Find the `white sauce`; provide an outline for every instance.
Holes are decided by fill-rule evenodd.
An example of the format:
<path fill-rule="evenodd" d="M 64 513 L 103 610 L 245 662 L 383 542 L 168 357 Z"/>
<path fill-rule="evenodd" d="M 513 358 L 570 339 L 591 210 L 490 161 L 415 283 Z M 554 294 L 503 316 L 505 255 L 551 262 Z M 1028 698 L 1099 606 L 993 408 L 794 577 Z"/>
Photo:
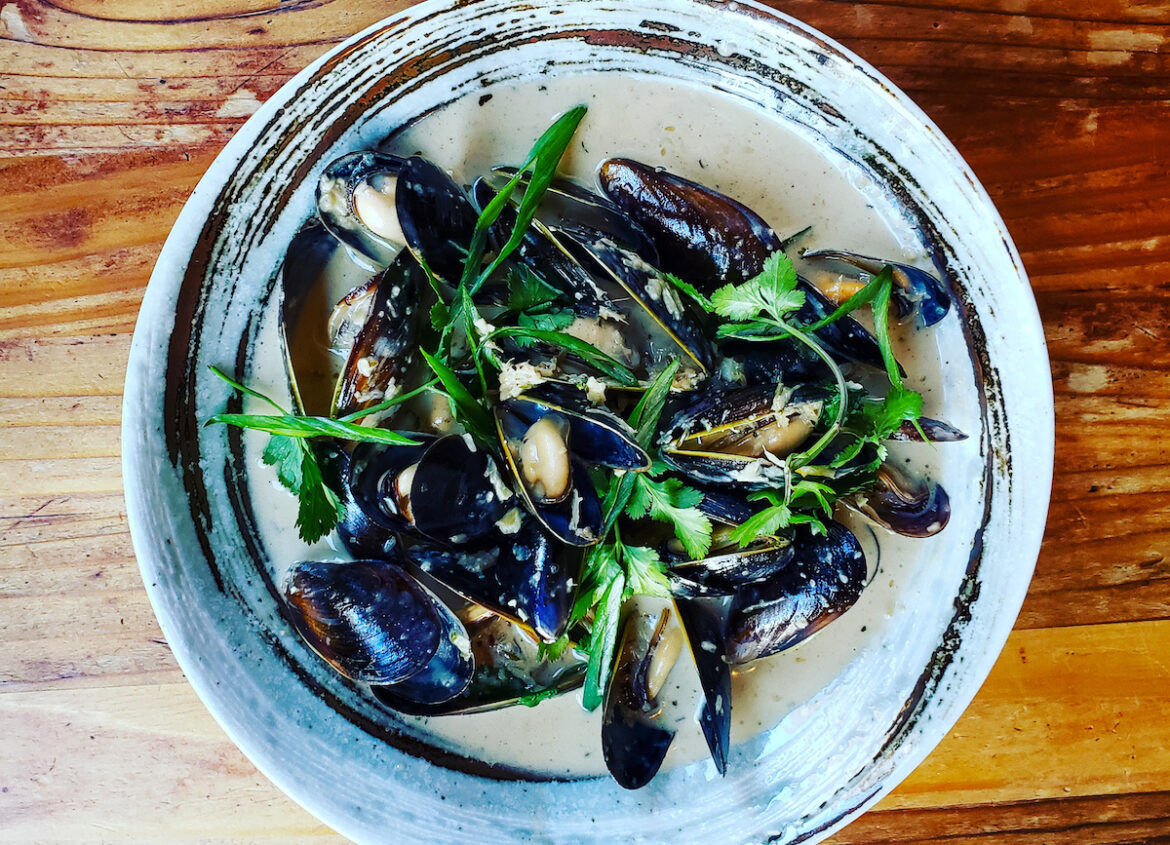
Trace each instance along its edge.
<path fill-rule="evenodd" d="M 402 154 L 421 150 L 466 183 L 498 163 L 518 163 L 530 144 L 559 113 L 580 102 L 590 107 L 566 159 L 567 173 L 592 186 L 597 165 L 608 156 L 623 155 L 670 169 L 730 195 L 759 212 L 783 238 L 810 225 L 814 231 L 799 244 L 809 249 L 834 247 L 926 265 L 920 239 L 876 184 L 844 162 L 832 162 L 792 129 L 713 92 L 614 74 L 592 74 L 491 88 L 460 100 L 396 135 L 387 147 Z M 882 534 L 879 547 L 866 524 L 841 513 L 866 548 L 872 572 L 880 559 L 881 572 L 849 613 L 810 640 L 782 654 L 737 669 L 733 687 L 733 744 L 770 728 L 814 696 L 864 650 L 882 648 L 884 631 L 893 615 L 905 611 L 906 590 L 929 584 L 932 540 L 912 540 Z M 599 735 L 600 713 L 582 711 L 579 692 L 548 700 L 533 708 L 516 707 L 481 715 L 406 720 L 433 742 L 483 760 L 552 775 L 604 774 Z M 952 316 L 930 333 L 894 332 L 900 358 L 913 375 L 909 385 L 925 393 L 925 407 L 971 434 L 978 435 L 979 415 L 961 335 Z M 258 461 L 265 438 L 249 434 L 252 497 L 278 581 L 292 561 L 339 555 L 332 537 L 307 550 L 294 534 L 294 500 L 273 484 L 273 471 Z M 706 758 L 707 751 L 694 717 L 699 699 L 692 671 L 675 670 L 661 696 L 679 730 L 663 769 Z M 892 454 L 912 456 L 914 466 L 936 477 L 968 479 L 979 476 L 978 438 L 939 447 L 892 443 Z M 285 382 L 273 309 L 266 324 L 252 381 L 276 394 Z M 974 499 L 952 489 L 952 532 L 975 524 Z"/>

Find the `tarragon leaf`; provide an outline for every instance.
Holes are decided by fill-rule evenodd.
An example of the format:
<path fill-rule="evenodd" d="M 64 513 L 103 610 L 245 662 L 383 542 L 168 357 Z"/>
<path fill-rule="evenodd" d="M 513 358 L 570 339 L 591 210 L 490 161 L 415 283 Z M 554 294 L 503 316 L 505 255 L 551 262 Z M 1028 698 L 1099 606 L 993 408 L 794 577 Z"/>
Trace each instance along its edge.
<path fill-rule="evenodd" d="M 635 429 L 637 442 L 644 448 L 649 448 L 665 403 L 668 397 L 675 376 L 681 363 L 675 358 L 667 366 L 654 380 L 635 406 L 628 419 L 629 424 Z"/>
<path fill-rule="evenodd" d="M 587 342 L 562 332 L 520 326 L 495 329 L 486 339 L 500 337 L 527 338 L 562 348 L 576 355 L 599 371 L 625 386 L 636 386 L 639 380 L 626 365 Z"/>
<path fill-rule="evenodd" d="M 583 706 L 591 712 L 603 702 L 612 668 L 626 578 L 619 572 L 609 583 L 598 603 L 590 639 L 590 648 L 582 699 Z"/>
<path fill-rule="evenodd" d="M 692 284 L 670 273 L 662 272 L 661 277 L 678 290 L 689 297 L 710 314 L 715 311 L 715 307 L 711 299 L 710 299 L 697 290 Z"/>
<path fill-rule="evenodd" d="M 205 425 L 226 424 L 294 438 L 331 437 L 359 442 L 370 442 L 394 445 L 420 445 L 417 441 L 391 430 L 354 424 L 326 417 L 302 416 L 288 414 L 272 415 L 238 414 L 223 413 L 214 415 L 206 421 Z"/>

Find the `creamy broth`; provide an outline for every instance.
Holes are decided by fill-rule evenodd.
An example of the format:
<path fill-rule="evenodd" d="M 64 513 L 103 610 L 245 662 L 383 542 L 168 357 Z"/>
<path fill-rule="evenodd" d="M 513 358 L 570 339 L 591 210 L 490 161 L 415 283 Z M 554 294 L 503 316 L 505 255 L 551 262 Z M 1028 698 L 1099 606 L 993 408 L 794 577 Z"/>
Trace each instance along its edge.
<path fill-rule="evenodd" d="M 384 149 L 403 154 L 422 152 L 465 183 L 500 163 L 519 163 L 531 143 L 560 113 L 579 102 L 590 106 L 563 166 L 566 173 L 593 187 L 598 163 L 618 154 L 672 170 L 732 196 L 760 213 L 782 237 L 812 226 L 801 248 L 836 247 L 930 267 L 920 237 L 879 185 L 844 160 L 833 160 L 793 127 L 741 105 L 727 95 L 640 77 L 599 73 L 496 86 L 461 99 L 391 135 Z M 911 540 L 872 530 L 863 521 L 842 515 L 864 544 L 875 577 L 854 609 L 804 644 L 736 671 L 733 687 L 733 745 L 777 725 L 785 715 L 814 696 L 864 650 L 883 648 L 883 635 L 892 616 L 903 611 L 906 592 L 922 580 L 915 575 L 931 563 L 932 540 Z M 575 691 L 532 708 L 513 707 L 491 713 L 426 719 L 402 717 L 410 728 L 436 744 L 482 760 L 553 776 L 579 776 L 605 773 L 599 738 L 600 711 L 586 714 Z M 898 355 L 911 374 L 910 385 L 926 394 L 926 414 L 942 416 L 970 433 L 978 432 L 979 419 L 965 354 L 943 355 L 939 349 L 964 349 L 953 317 L 925 333 L 900 332 Z M 295 504 L 258 459 L 264 438 L 248 434 L 250 484 L 260 528 L 278 584 L 289 564 L 303 558 L 344 556 L 331 537 L 308 549 L 295 538 Z M 663 769 L 707 758 L 707 750 L 695 718 L 699 698 L 692 664 L 682 659 L 660 697 L 679 731 Z M 977 438 L 941 447 L 901 443 L 895 453 L 936 478 L 977 477 L 980 460 Z M 261 331 L 262 350 L 251 378 L 259 386 L 284 384 L 274 304 Z M 952 489 L 953 518 L 947 531 L 967 531 L 974 504 L 957 500 Z"/>

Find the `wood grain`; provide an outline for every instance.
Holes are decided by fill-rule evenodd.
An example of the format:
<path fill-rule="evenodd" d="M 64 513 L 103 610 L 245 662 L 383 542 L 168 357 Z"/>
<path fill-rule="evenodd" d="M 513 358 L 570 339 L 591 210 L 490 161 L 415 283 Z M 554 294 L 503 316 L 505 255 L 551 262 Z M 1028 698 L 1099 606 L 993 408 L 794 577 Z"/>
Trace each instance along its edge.
<path fill-rule="evenodd" d="M 341 841 L 273 788 L 225 738 L 185 682 L 152 617 L 127 534 L 119 465 L 120 393 L 138 304 L 162 241 L 197 180 L 236 128 L 290 76 L 339 40 L 407 4 L 403 2 L 276 0 L 0 0 L 0 841 Z M 1156 0 L 932 0 L 865 2 L 788 0 L 771 4 L 812 24 L 869 59 L 917 101 L 963 153 L 1003 214 L 1033 282 L 1050 350 L 1057 406 L 1057 471 L 1045 543 L 1017 628 L 984 688 L 947 739 L 891 796 L 831 840 L 836 843 L 1108 843 L 1170 841 L 1170 518 L 1170 477 L 1164 445 L 1170 426 L 1170 7 Z"/>

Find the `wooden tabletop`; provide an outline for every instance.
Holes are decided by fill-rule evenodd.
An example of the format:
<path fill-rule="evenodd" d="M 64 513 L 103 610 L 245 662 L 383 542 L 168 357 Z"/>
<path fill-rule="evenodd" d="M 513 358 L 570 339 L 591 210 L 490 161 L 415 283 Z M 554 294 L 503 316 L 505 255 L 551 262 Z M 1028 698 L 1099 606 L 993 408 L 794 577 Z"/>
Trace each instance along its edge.
<path fill-rule="evenodd" d="M 153 617 L 132 552 L 120 479 L 120 398 L 134 320 L 154 259 L 191 188 L 238 126 L 288 78 L 333 44 L 409 3 L 366 0 L 0 0 L 0 841 L 340 841 L 256 771 L 209 716 L 180 672 Z M 1056 474 L 1045 543 L 1016 629 L 978 697 L 938 749 L 881 804 L 832 839 L 836 843 L 911 842 L 1118 843 L 1170 838 L 1170 472 L 1165 445 L 1170 426 L 1170 4 L 1153 0 L 780 0 L 770 4 L 808 22 L 871 61 L 928 112 L 965 156 L 1003 214 L 1031 278 L 1049 342 L 1057 411 Z"/>

